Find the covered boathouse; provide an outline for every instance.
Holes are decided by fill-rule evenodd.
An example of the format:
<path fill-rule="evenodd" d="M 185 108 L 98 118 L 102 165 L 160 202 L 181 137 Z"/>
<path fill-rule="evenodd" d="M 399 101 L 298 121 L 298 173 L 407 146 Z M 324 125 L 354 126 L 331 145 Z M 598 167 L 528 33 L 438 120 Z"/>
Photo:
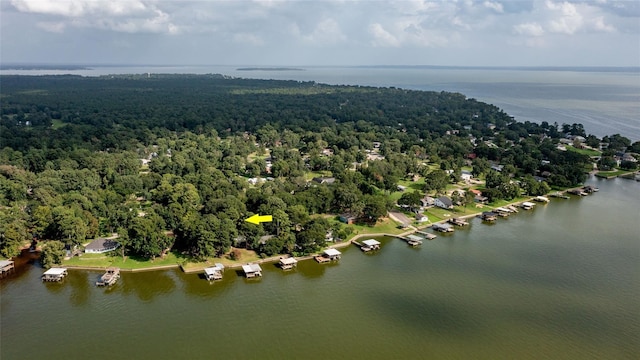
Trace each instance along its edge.
<path fill-rule="evenodd" d="M 322 255 L 315 256 L 315 258 L 314 258 L 317 262 L 322 263 L 339 260 L 341 255 L 341 252 L 335 249 L 331 248 L 324 250 Z"/>
<path fill-rule="evenodd" d="M 290 257 L 286 258 L 281 258 L 279 262 L 279 265 L 282 270 L 288 270 L 292 269 L 297 266 L 297 260 L 293 257 Z"/>
<path fill-rule="evenodd" d="M 101 276 L 100 281 L 96 282 L 97 287 L 98 286 L 110 286 L 116 283 L 119 278 L 120 278 L 120 269 L 116 267 L 110 267 L 108 268 L 107 268 L 105 273 Z"/>
<path fill-rule="evenodd" d="M 245 274 L 246 278 L 250 278 L 261 277 L 262 275 L 262 270 L 259 264 L 247 264 L 242 266 L 243 270 Z"/>
<path fill-rule="evenodd" d="M 362 241 L 361 250 L 365 252 L 367 252 L 380 249 L 380 242 L 374 239 L 369 239 Z"/>
<path fill-rule="evenodd" d="M 49 268 L 42 276 L 42 280 L 45 281 L 50 282 L 54 281 L 58 282 L 63 280 L 66 276 L 68 274 L 66 268 Z"/>
<path fill-rule="evenodd" d="M 436 223 L 432 225 L 433 230 L 441 232 L 454 232 L 454 229 L 452 225 L 448 223 Z"/>
<path fill-rule="evenodd" d="M 15 269 L 14 266 L 14 261 L 10 260 L 0 260 L 0 277 L 3 277 Z"/>
<path fill-rule="evenodd" d="M 210 281 L 217 280 L 219 280 L 223 278 L 224 265 L 220 263 L 215 263 L 215 265 L 214 266 L 205 268 L 204 271 L 205 278 Z"/>

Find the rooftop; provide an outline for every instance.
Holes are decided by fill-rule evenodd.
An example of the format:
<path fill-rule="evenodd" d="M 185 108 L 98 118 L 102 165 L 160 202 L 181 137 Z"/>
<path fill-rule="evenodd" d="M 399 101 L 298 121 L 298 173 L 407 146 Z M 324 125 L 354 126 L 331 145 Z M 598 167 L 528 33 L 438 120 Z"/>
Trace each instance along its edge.
<path fill-rule="evenodd" d="M 341 255 L 341 252 L 335 249 L 331 248 L 324 250 L 324 254 L 328 256 L 336 256 Z"/>
<path fill-rule="evenodd" d="M 242 266 L 244 272 L 246 273 L 259 272 L 262 270 L 259 264 L 248 264 Z"/>
<path fill-rule="evenodd" d="M 45 271 L 46 272 L 42 275 L 51 275 L 55 276 L 62 275 L 66 272 L 66 268 L 50 268 L 49 270 Z"/>
<path fill-rule="evenodd" d="M 380 245 L 380 242 L 376 240 L 372 239 L 369 239 L 362 241 L 362 243 L 367 246 L 373 246 Z"/>

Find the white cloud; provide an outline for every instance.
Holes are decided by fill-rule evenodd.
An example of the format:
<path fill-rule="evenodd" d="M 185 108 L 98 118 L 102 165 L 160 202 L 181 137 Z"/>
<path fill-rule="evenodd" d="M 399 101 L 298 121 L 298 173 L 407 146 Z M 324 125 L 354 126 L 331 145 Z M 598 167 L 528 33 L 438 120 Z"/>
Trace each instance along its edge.
<path fill-rule="evenodd" d="M 524 23 L 514 26 L 514 32 L 521 35 L 538 37 L 544 35 L 545 32 L 541 25 L 535 22 L 528 23 Z"/>
<path fill-rule="evenodd" d="M 265 43 L 263 39 L 257 35 L 249 33 L 238 33 L 233 36 L 233 40 L 238 43 L 244 44 L 248 44 L 258 46 L 263 46 Z"/>
<path fill-rule="evenodd" d="M 139 13 L 147 10 L 147 6 L 142 2 L 134 0 L 34 0 L 11 0 L 13 6 L 20 11 L 25 12 L 73 17 L 84 16 L 90 14 L 101 14 L 121 16 Z"/>
<path fill-rule="evenodd" d="M 616 28 L 613 26 L 605 23 L 603 16 L 600 16 L 593 19 L 593 27 L 596 31 L 609 32 L 615 32 Z"/>
<path fill-rule="evenodd" d="M 66 26 L 63 22 L 37 22 L 36 26 L 49 32 L 56 33 L 63 33 Z"/>
<path fill-rule="evenodd" d="M 382 24 L 376 23 L 369 25 L 369 32 L 373 37 L 372 43 L 374 46 L 391 47 L 396 47 L 400 46 L 400 41 L 393 35 L 383 28 Z"/>
<path fill-rule="evenodd" d="M 296 25 L 297 33 L 305 42 L 317 45 L 328 44 L 333 44 L 343 42 L 347 40 L 347 38 L 343 33 L 338 23 L 334 19 L 328 18 L 318 22 L 311 33 L 304 35 L 301 34 L 299 29 Z"/>
<path fill-rule="evenodd" d="M 574 4 L 568 2 L 554 3 L 548 0 L 546 3 L 548 9 L 552 10 L 554 17 L 549 23 L 549 31 L 559 33 L 568 34 L 570 35 L 582 28 L 584 22 L 582 15 Z"/>
<path fill-rule="evenodd" d="M 489 1 L 486 1 L 483 3 L 484 7 L 491 9 L 498 13 L 503 13 L 504 11 L 503 6 L 501 3 Z"/>

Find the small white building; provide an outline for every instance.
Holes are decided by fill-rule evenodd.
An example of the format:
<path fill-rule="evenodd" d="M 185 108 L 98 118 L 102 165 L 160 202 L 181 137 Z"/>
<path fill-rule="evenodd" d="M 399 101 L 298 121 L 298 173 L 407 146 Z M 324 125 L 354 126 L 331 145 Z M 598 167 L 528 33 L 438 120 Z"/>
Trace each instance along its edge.
<path fill-rule="evenodd" d="M 380 248 L 380 242 L 374 239 L 369 239 L 362 241 L 362 243 L 361 250 L 366 251 L 364 252 L 381 249 Z"/>
<path fill-rule="evenodd" d="M 470 181 L 473 177 L 472 173 L 470 171 L 466 170 L 461 170 L 461 174 L 460 176 L 461 180 L 465 181 L 466 182 Z"/>

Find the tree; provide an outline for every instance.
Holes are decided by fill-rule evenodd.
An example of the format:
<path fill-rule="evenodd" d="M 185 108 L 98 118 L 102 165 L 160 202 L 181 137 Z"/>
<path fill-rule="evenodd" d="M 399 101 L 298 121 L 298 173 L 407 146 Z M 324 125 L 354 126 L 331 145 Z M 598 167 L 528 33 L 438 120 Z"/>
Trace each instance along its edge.
<path fill-rule="evenodd" d="M 404 192 L 398 201 L 399 206 L 400 205 L 404 205 L 409 207 L 412 211 L 416 211 L 421 205 L 421 201 L 422 197 L 421 193 L 417 191 L 412 191 L 414 192 Z"/>
<path fill-rule="evenodd" d="M 15 219 L 9 223 L 0 225 L 0 254 L 4 257 L 9 258 L 20 255 L 22 244 L 29 239 L 28 233 L 25 221 L 19 219 Z"/>
<path fill-rule="evenodd" d="M 433 190 L 437 192 L 435 193 L 440 193 L 444 191 L 449 183 L 449 177 L 445 171 L 441 170 L 435 170 L 428 173 L 425 178 L 425 189 L 428 191 Z"/>
<path fill-rule="evenodd" d="M 364 204 L 363 215 L 367 218 L 374 223 L 380 218 L 386 216 L 389 205 L 387 201 L 387 197 L 380 195 L 365 195 L 363 201 L 364 199 Z"/>
<path fill-rule="evenodd" d="M 61 265 L 64 258 L 66 254 L 65 244 L 60 241 L 54 241 L 48 241 L 44 246 L 41 255 L 41 262 L 44 268 L 50 268 L 56 265 Z"/>

